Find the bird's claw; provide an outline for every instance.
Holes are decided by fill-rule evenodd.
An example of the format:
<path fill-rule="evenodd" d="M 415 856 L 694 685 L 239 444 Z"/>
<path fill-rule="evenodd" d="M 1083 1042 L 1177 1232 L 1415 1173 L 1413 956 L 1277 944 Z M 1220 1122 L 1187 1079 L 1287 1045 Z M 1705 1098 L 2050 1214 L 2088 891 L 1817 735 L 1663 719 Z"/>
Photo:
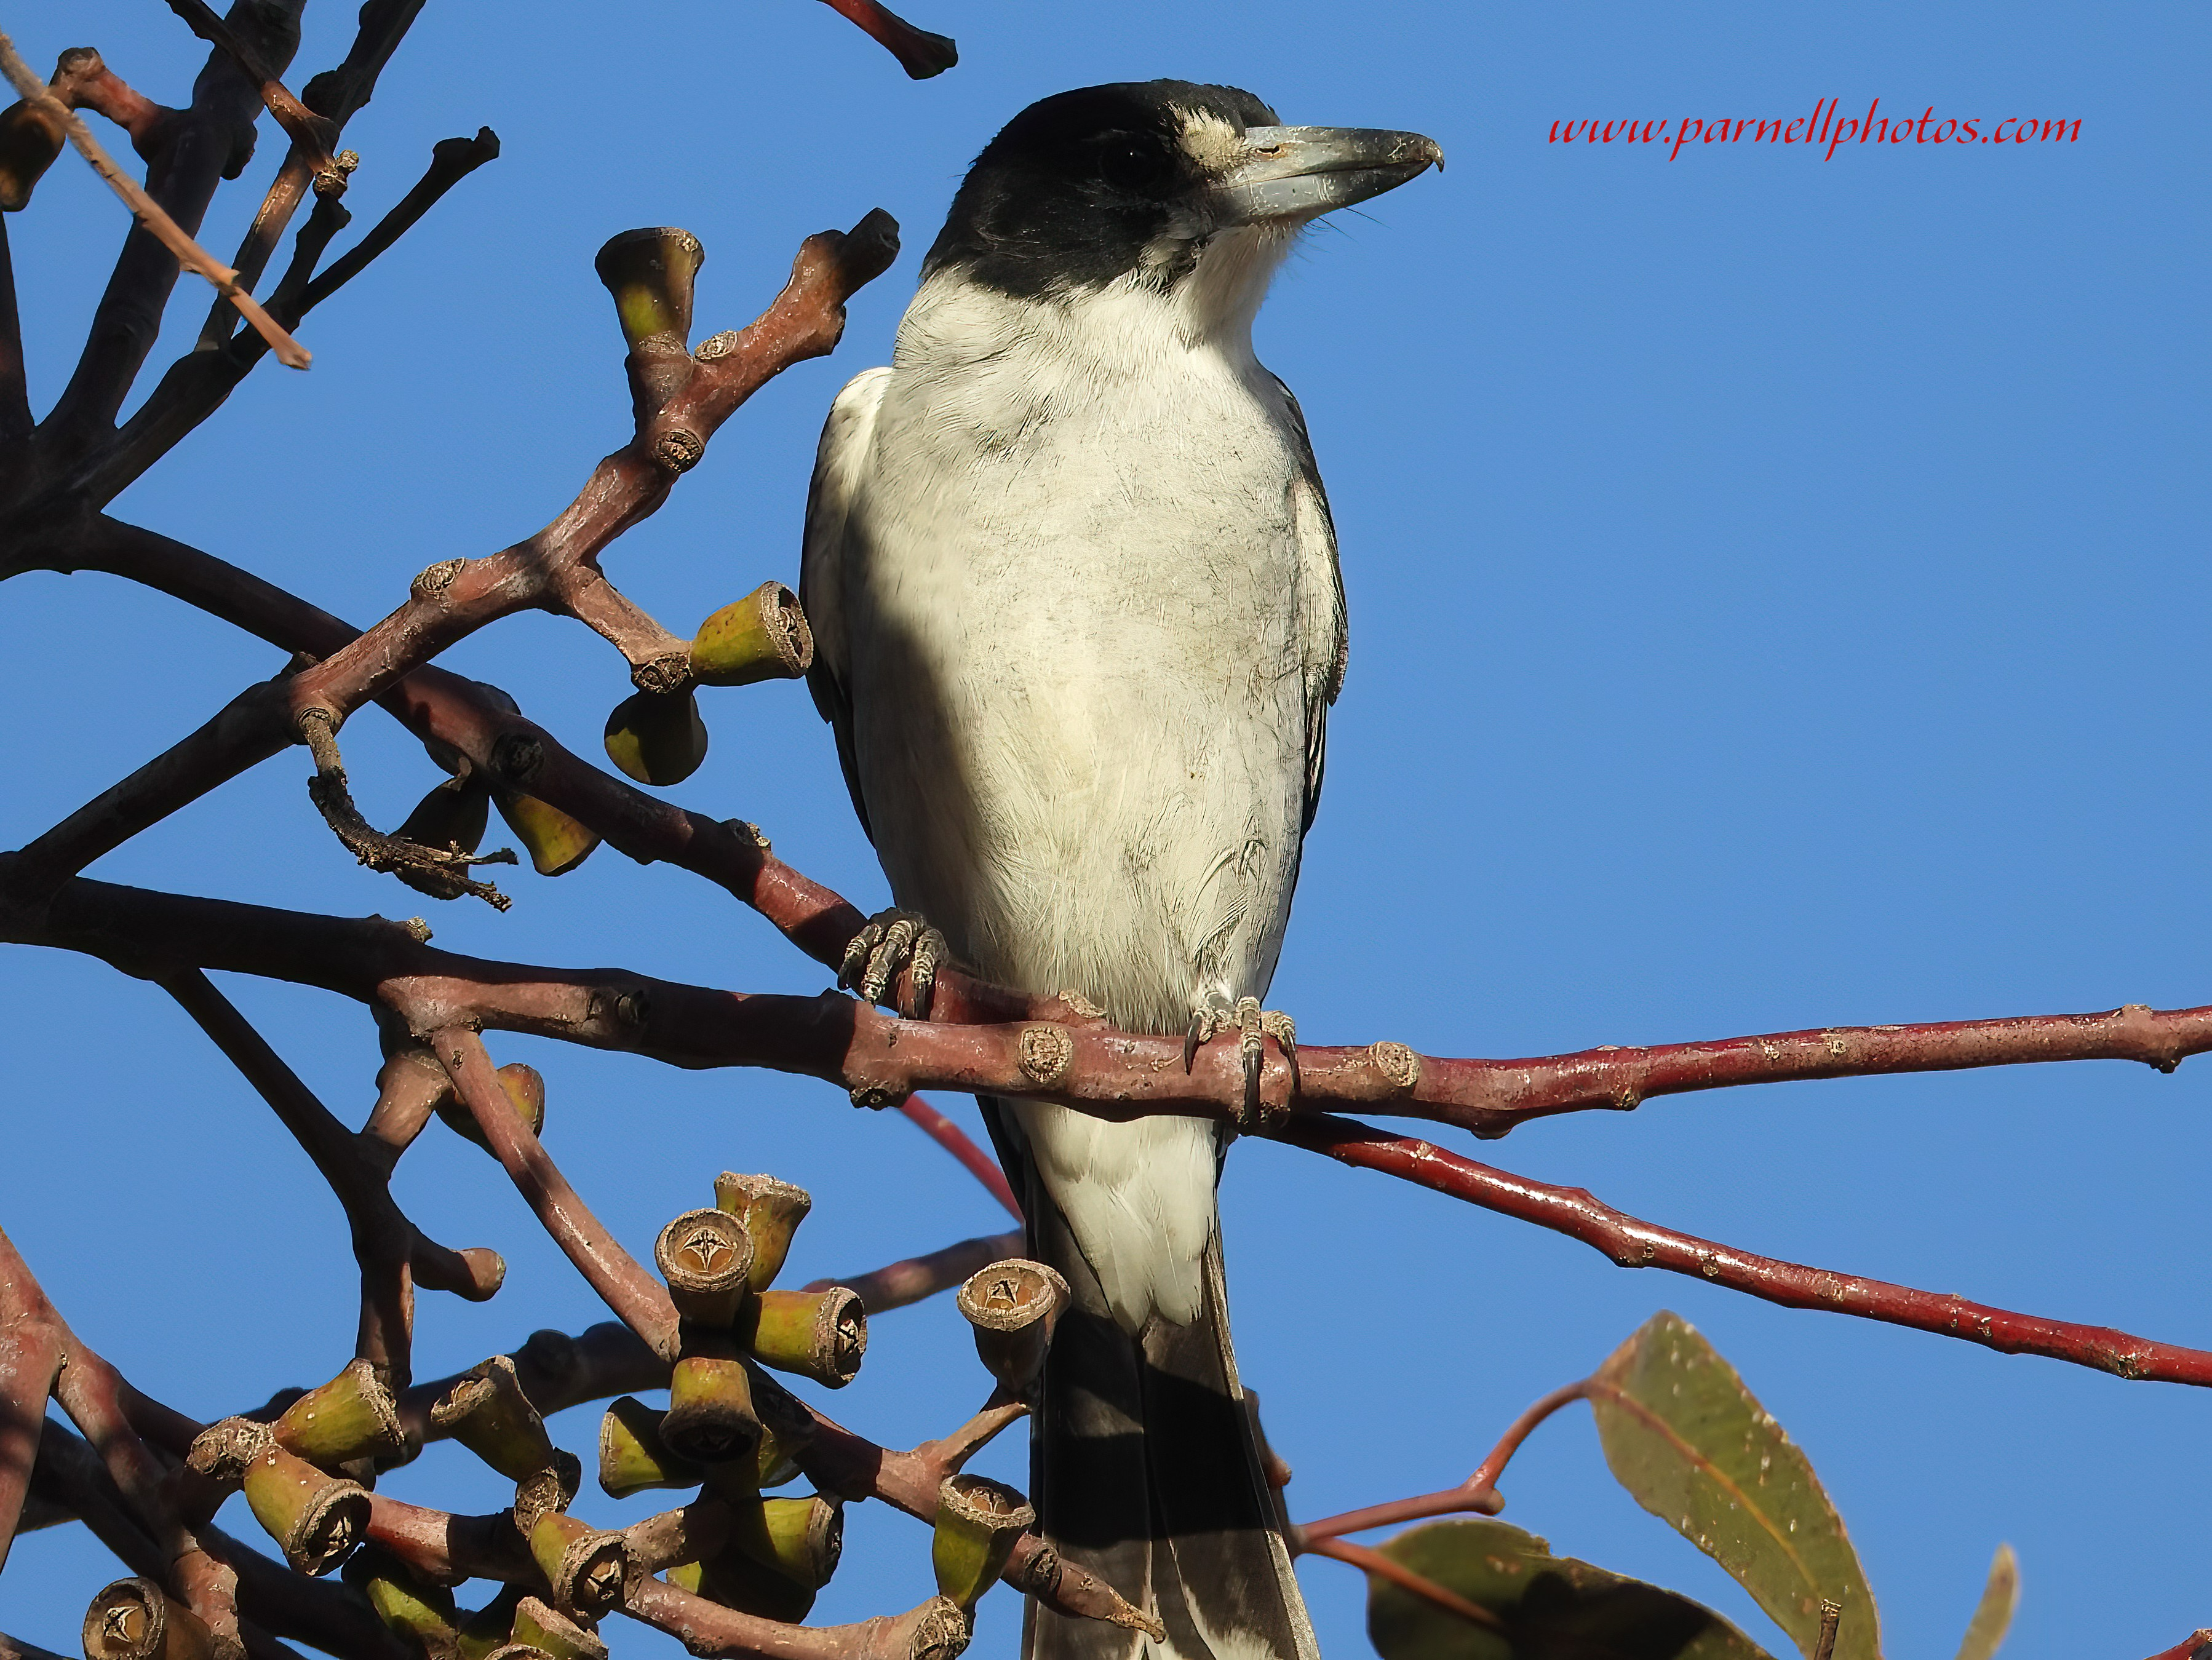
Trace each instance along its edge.
<path fill-rule="evenodd" d="M 1239 999 L 1232 1011 L 1203 1006 L 1194 1010 L 1184 1037 L 1184 1061 L 1187 1075 L 1192 1069 L 1198 1049 L 1224 1030 L 1237 1029 L 1244 1089 L 1243 1117 L 1247 1122 L 1257 1122 L 1261 1112 L 1261 1081 L 1264 1065 L 1264 1039 L 1273 1037 L 1285 1057 L 1290 1073 L 1291 1093 L 1294 1098 L 1302 1090 L 1294 1021 L 1285 1013 L 1262 1009 L 1257 998 L 1248 996 Z"/>
<path fill-rule="evenodd" d="M 927 1018 L 937 968 L 950 955 L 943 935 L 919 914 L 894 908 L 876 914 L 848 942 L 839 969 L 838 986 L 857 991 L 866 1001 L 881 1003 L 902 970 L 910 970 L 907 1004 L 896 1011 L 908 1018 L 920 1019 Z"/>

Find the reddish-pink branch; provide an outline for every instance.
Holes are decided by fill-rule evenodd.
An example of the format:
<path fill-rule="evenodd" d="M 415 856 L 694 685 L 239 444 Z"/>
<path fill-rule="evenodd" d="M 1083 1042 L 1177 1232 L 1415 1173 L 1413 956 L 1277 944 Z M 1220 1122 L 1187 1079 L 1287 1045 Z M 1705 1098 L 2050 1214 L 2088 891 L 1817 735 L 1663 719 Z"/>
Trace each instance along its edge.
<path fill-rule="evenodd" d="M 0 937 L 83 950 L 136 966 L 184 961 L 318 984 L 395 1010 L 420 1034 L 495 1026 L 645 1054 L 684 1067 L 751 1064 L 817 1076 L 894 1099 L 923 1084 L 1054 1100 L 1116 1118 L 1162 1110 L 1238 1117 L 1242 1085 L 1230 1044 L 1208 1045 L 1186 1079 L 1175 1040 L 1129 1036 L 1091 1023 L 1051 1028 L 1060 1037 L 1042 1042 L 1037 1025 L 957 1027 L 903 1021 L 842 997 L 744 996 L 606 971 L 580 973 L 477 961 L 434 951 L 396 923 L 324 918 L 70 880 L 45 907 L 8 902 L 11 860 L 0 855 Z M 2136 1377 L 2212 1383 L 2212 1355 L 1771 1260 L 1628 1219 L 1582 1194 L 1491 1170 L 1431 1146 L 1316 1114 L 1269 1112 L 1257 1131 L 1582 1237 L 1626 1266 L 1661 1265 L 1788 1305 L 1824 1308 L 1948 1334 L 2002 1350 L 2039 1353 Z M 570 1248 L 607 1295 L 629 1258 L 577 1233 Z M 1279 1061 L 1270 1061 L 1267 1087 L 1274 1101 L 1286 1082 Z M 2142 1012 L 2130 1022 L 2155 1031 L 2178 1018 Z M 651 1309 L 632 1303 L 647 1324 L 666 1297 L 652 1280 Z M 543 1213 L 567 1228 L 575 1217 L 557 1205 Z M 511 1113 L 487 1127 L 505 1134 Z"/>
<path fill-rule="evenodd" d="M 897 1104 L 897 1110 L 949 1152 L 994 1195 L 1018 1224 L 1024 1221 L 1022 1209 L 996 1160 L 977 1146 L 957 1124 L 921 1097 L 910 1093 Z"/>
<path fill-rule="evenodd" d="M 953 66 L 958 61 L 955 43 L 948 37 L 921 30 L 875 0 L 823 0 L 830 6 L 890 51 L 911 79 L 929 78 Z"/>
<path fill-rule="evenodd" d="M 1504 1505 L 1495 1489 L 1497 1481 L 1510 1458 L 1534 1430 L 1559 1408 L 1589 1394 L 1589 1380 L 1577 1380 L 1540 1398 L 1517 1418 L 1466 1481 L 1455 1487 L 1344 1512 L 1299 1526 L 1294 1530 L 1293 1548 L 1311 1549 L 1315 1541 L 1436 1516 L 1468 1512 L 1494 1516 Z"/>
<path fill-rule="evenodd" d="M 1581 1240 L 1625 1268 L 1662 1268 L 1785 1306 L 1850 1314 L 1974 1342 L 2002 1353 L 2035 1354 L 2106 1371 L 2123 1378 L 2212 1386 L 2212 1353 L 2154 1341 L 2109 1329 L 2075 1324 L 1979 1304 L 1954 1295 L 1936 1293 L 1770 1258 L 1650 1224 L 1605 1205 L 1583 1190 L 1543 1183 L 1468 1160 L 1423 1140 L 1392 1136 L 1356 1122 L 1317 1116 L 1292 1118 L 1267 1132 L 1281 1140 L 1357 1167 L 1385 1173 Z"/>
<path fill-rule="evenodd" d="M 62 1330 L 46 1297 L 11 1248 L 0 1254 L 0 1570 L 4 1568 L 37 1458 L 47 1399 L 63 1361 Z"/>
<path fill-rule="evenodd" d="M 1504 1622 L 1497 1614 L 1373 1549 L 1336 1537 L 1316 1538 L 1305 1548 L 1310 1553 L 1341 1560 L 1369 1574 L 1384 1579 L 1416 1596 L 1486 1629 L 1504 1630 Z"/>
<path fill-rule="evenodd" d="M 811 1292 L 842 1285 L 855 1292 L 870 1315 L 918 1302 L 958 1286 L 990 1264 L 1020 1256 L 1024 1249 L 1024 1235 L 1019 1231 L 964 1240 L 919 1257 L 897 1262 L 862 1274 L 817 1280 L 803 1288 Z"/>
<path fill-rule="evenodd" d="M 216 1634 L 221 1651 L 235 1655 L 242 1645 L 235 1598 L 236 1574 L 229 1566 L 208 1554 L 180 1512 L 178 1493 L 165 1468 L 141 1439 L 127 1413 L 129 1387 L 112 1365 L 78 1340 L 60 1316 L 8 1237 L 0 1231 L 0 1283 L 15 1325 L 44 1329 L 60 1359 L 52 1378 L 52 1395 L 81 1432 L 137 1531 L 151 1545 L 150 1559 L 168 1591 L 184 1600 Z"/>
<path fill-rule="evenodd" d="M 783 1625 L 726 1608 L 647 1574 L 640 1578 L 627 1592 L 619 1613 L 677 1637 L 692 1655 L 715 1660 L 948 1660 L 967 1645 L 969 1621 L 955 1603 L 939 1596 L 897 1616 L 877 1616 L 855 1624 L 819 1627 Z"/>
<path fill-rule="evenodd" d="M 672 1361 L 678 1352 L 678 1315 L 665 1286 L 623 1250 L 576 1194 L 510 1102 L 477 1033 L 458 1026 L 428 1034 L 430 1045 L 494 1152 L 549 1233 L 610 1308 L 661 1357 Z"/>

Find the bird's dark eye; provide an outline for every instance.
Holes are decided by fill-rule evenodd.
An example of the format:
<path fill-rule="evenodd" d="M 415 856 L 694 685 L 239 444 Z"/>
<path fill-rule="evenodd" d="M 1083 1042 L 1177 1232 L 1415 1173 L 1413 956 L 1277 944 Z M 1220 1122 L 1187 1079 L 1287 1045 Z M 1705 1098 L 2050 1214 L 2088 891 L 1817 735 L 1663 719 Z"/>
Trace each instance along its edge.
<path fill-rule="evenodd" d="M 1146 191 L 1158 185 L 1168 173 L 1167 158 L 1153 145 L 1127 138 L 1113 138 L 1100 145 L 1096 155 L 1098 176 L 1107 184 L 1125 190 Z"/>

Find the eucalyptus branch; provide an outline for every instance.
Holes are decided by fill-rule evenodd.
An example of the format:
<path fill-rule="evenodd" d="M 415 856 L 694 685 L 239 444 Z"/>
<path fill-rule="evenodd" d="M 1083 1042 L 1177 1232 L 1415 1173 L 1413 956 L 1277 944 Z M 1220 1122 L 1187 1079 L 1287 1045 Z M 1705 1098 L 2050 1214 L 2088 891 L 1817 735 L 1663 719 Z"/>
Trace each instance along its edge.
<path fill-rule="evenodd" d="M 334 125 L 307 107 L 285 88 L 277 72 L 266 64 L 251 44 L 240 37 L 204 0 L 166 0 L 172 10 L 200 38 L 229 55 L 247 80 L 255 83 L 265 106 L 293 141 L 295 151 L 307 159 L 319 189 L 343 190 L 344 175 L 328 148 L 336 133 Z"/>
<path fill-rule="evenodd" d="M 429 1034 L 429 1043 L 489 1146 L 548 1231 L 601 1298 L 659 1356 L 672 1361 L 678 1352 L 678 1316 L 665 1288 L 620 1246 L 576 1194 L 509 1102 L 478 1036 L 465 1027 L 450 1027 Z"/>
<path fill-rule="evenodd" d="M 428 950 L 409 929 L 135 891 L 74 879 L 44 906 L 0 907 L 0 933 L 24 941 L 66 946 L 126 963 L 192 963 L 318 984 L 392 1009 L 418 1033 L 471 1025 L 511 1029 L 649 1055 L 685 1067 L 751 1064 L 837 1080 L 860 1099 L 895 1100 L 921 1085 L 1048 1099 L 1114 1118 L 1172 1110 L 1237 1121 L 1242 1111 L 1242 1077 L 1225 1045 L 1204 1049 L 1185 1078 L 1176 1040 L 1132 1036 L 1099 1026 L 952 1026 L 899 1020 L 842 997 L 745 996 L 602 970 L 586 974 L 480 962 Z M 1583 1194 L 1497 1171 L 1433 1146 L 1317 1115 L 1274 1110 L 1251 1129 L 1582 1237 L 1626 1266 L 1660 1265 L 1787 1305 L 1826 1308 L 2112 1371 L 2122 1376 L 2190 1383 L 2212 1383 L 2212 1354 L 1769 1259 L 1629 1219 Z M 2197 1049 L 2212 1009 L 2160 1013 L 2136 1009 L 2106 1017 L 2047 1017 L 2011 1025 L 2069 1029 L 2103 1053 L 2124 1037 L 2148 1055 Z M 1338 1098 L 1343 1056 L 1363 1055 L 1377 1073 L 1392 1065 L 1379 1044 L 1366 1051 L 1309 1051 L 1304 1105 Z M 1962 1029 L 1925 1028 L 1924 1061 Z M 1281 1100 L 1280 1062 L 1269 1062 L 1268 1101 Z M 2075 1045 L 2041 1049 L 2026 1059 L 2070 1058 Z M 0 857 L 0 900 L 9 894 L 11 861 Z M 1986 1050 L 1970 1040 L 1960 1058 L 1980 1064 Z"/>
<path fill-rule="evenodd" d="M 337 68 L 316 76 L 305 86 L 301 100 L 311 112 L 331 121 L 333 143 L 352 116 L 370 101 L 377 79 L 419 14 L 426 0 L 366 0 L 360 9 L 356 35 L 345 59 Z M 269 189 L 244 238 L 235 260 L 243 283 L 256 284 L 278 240 L 314 178 L 313 161 L 295 147 Z M 193 356 L 223 344 L 230 337 L 231 323 L 219 305 L 211 311 Z M 194 419 L 194 423 L 215 406 L 211 402 Z"/>
<path fill-rule="evenodd" d="M 1625 1268 L 1659 1267 L 1788 1307 L 1815 1309 L 1869 1318 L 1969 1341 L 2007 1353 L 2035 1354 L 2107 1371 L 2125 1379 L 2212 1386 L 2212 1353 L 2154 1341 L 2109 1329 L 2075 1324 L 1975 1304 L 1954 1294 L 1940 1294 L 1762 1256 L 1643 1221 L 1602 1203 L 1583 1190 L 1543 1183 L 1467 1160 L 1423 1140 L 1391 1136 L 1353 1122 L 1319 1115 L 1293 1118 L 1267 1133 L 1351 1165 L 1385 1173 L 1581 1240 Z"/>
<path fill-rule="evenodd" d="M 181 265 L 208 280 L 241 314 L 288 367 L 304 370 L 310 366 L 310 355 L 260 307 L 238 282 L 238 272 L 215 259 L 108 156 L 75 111 L 57 100 L 17 54 L 9 39 L 0 33 L 0 70 L 26 101 L 39 105 L 60 123 L 72 143 L 131 210 L 137 221 L 173 253 Z"/>
<path fill-rule="evenodd" d="M 300 738 L 306 721 L 317 721 L 333 734 L 354 709 L 397 687 L 410 672 L 478 628 L 520 609 L 562 607 L 572 573 L 591 564 L 614 538 L 659 508 L 678 474 L 696 461 L 708 439 L 762 384 L 793 363 L 829 352 L 842 331 L 846 301 L 889 265 L 897 249 L 895 222 L 877 210 L 847 234 L 821 232 L 803 244 L 785 288 L 759 319 L 693 365 L 672 396 L 641 409 L 634 442 L 603 460 L 570 508 L 539 534 L 483 559 L 444 561 L 417 575 L 401 608 L 322 660 L 284 679 L 280 694 L 264 683 L 239 696 L 214 721 L 97 798 L 36 842 L 36 861 L 52 876 L 64 875 Z M 508 772 L 532 770 L 514 755 Z"/>
<path fill-rule="evenodd" d="M 428 1240 L 391 1199 L 388 1183 L 398 1152 L 381 1157 L 379 1145 L 345 1128 L 202 973 L 188 970 L 162 976 L 161 982 L 263 1098 L 313 1162 L 345 1212 L 362 1280 L 362 1313 L 357 1354 L 374 1365 L 394 1389 L 404 1389 L 410 1370 L 413 1289 L 417 1285 L 477 1301 L 488 1300 L 503 1283 L 506 1265 L 497 1252 L 480 1248 L 456 1251 Z"/>
<path fill-rule="evenodd" d="M 871 1315 L 918 1302 L 957 1286 L 986 1266 L 1023 1254 L 1025 1237 L 1018 1231 L 965 1240 L 916 1258 L 903 1260 L 859 1275 L 817 1280 L 802 1288 L 811 1292 L 841 1286 L 854 1291 Z"/>

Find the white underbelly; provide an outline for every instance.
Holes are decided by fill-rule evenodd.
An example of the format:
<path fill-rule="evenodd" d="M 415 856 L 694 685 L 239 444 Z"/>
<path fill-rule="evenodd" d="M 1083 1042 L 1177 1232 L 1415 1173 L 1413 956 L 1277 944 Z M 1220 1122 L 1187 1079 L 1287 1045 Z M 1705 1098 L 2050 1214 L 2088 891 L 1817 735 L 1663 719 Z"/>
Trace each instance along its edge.
<path fill-rule="evenodd" d="M 971 435 L 886 405 L 870 479 L 847 530 L 844 597 L 856 764 L 874 838 L 896 898 L 943 928 L 956 955 L 990 978 L 1034 992 L 1079 989 L 1130 1030 L 1180 1033 L 1194 1009 L 1264 994 L 1275 966 L 1298 865 L 1305 781 L 1308 671 L 1297 624 L 1294 466 L 1277 433 L 1254 423 L 1244 443 L 1222 441 L 1224 418 L 1250 419 L 1249 401 L 1174 423 L 1104 431 L 1062 424 L 1007 453 L 976 453 Z M 1161 1117 L 1115 1125 L 1054 1106 L 1016 1108 L 1041 1172 L 1123 1324 L 1134 1330 L 1151 1312 L 1187 1323 L 1200 1309 L 1200 1259 L 1213 1225 L 1217 1140 L 1207 1121 Z"/>

